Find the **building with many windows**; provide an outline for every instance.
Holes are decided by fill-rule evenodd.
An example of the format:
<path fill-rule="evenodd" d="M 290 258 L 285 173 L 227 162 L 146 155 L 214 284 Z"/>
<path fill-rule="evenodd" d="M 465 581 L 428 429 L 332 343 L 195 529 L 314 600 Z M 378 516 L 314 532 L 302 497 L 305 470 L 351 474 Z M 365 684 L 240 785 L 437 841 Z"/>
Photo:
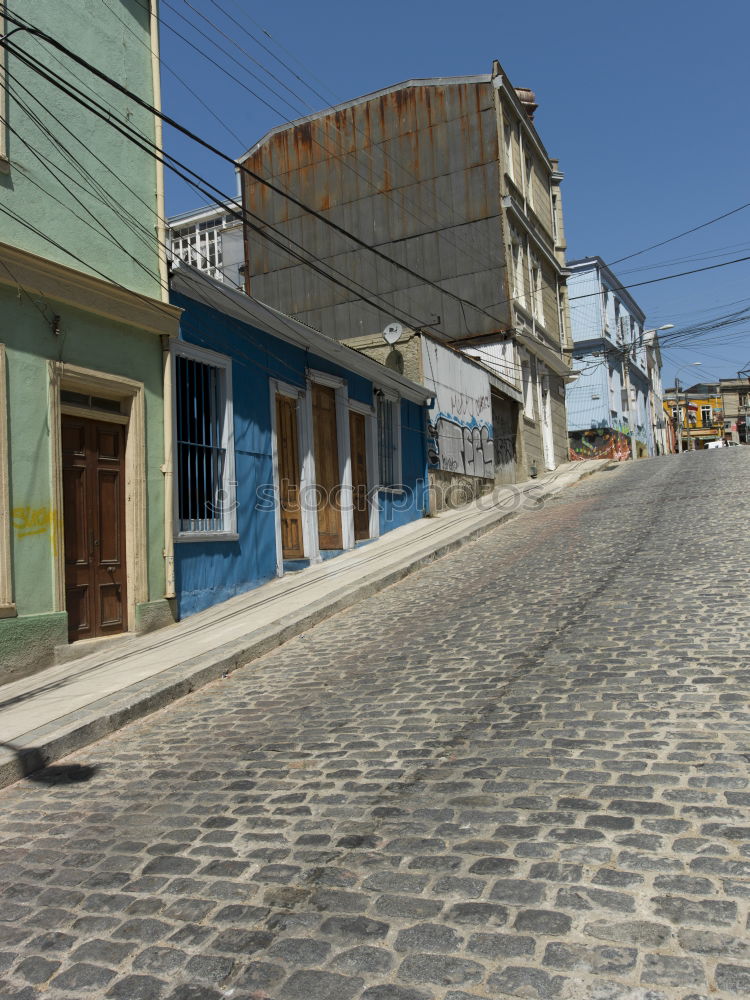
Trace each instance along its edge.
<path fill-rule="evenodd" d="M 503 481 L 526 479 L 532 470 L 552 469 L 567 457 L 565 395 L 570 341 L 564 271 L 565 249 L 558 163 L 548 155 L 533 120 L 537 102 L 531 91 L 514 88 L 497 61 L 489 74 L 406 81 L 271 130 L 241 157 L 243 205 L 264 222 L 260 232 L 246 232 L 246 289 L 257 297 L 363 351 L 386 358 L 445 398 L 433 415 L 432 482 L 448 492 L 456 486 L 476 496 L 493 484 L 498 467 Z M 502 439 L 501 462 L 478 461 L 454 454 L 457 441 L 474 433 L 457 410 L 467 404 L 482 412 L 476 426 L 485 428 L 485 451 Z M 288 239 L 312 254 L 324 270 L 334 268 L 336 281 L 327 280 L 264 236 Z M 492 391 L 465 402 L 478 367 L 492 375 Z M 404 329 L 394 356 L 383 349 L 380 333 L 395 322 Z M 427 342 L 438 346 L 442 374 L 437 381 L 430 372 L 434 352 Z M 295 196 L 296 203 L 279 194 L 279 187 Z M 469 355 L 473 365 L 462 365 L 460 354 Z M 464 403 L 451 408 L 451 395 Z"/>
<path fill-rule="evenodd" d="M 182 260 L 213 278 L 240 289 L 244 289 L 244 257 L 243 230 L 241 208 L 238 203 L 232 201 L 213 205 L 171 217 L 168 221 L 167 239 L 171 258 Z"/>
<path fill-rule="evenodd" d="M 580 374 L 568 391 L 568 426 L 571 458 L 604 457 L 617 458 L 644 457 L 662 452 L 668 446 L 665 437 L 654 437 L 659 430 L 661 380 L 658 376 L 660 356 L 656 331 L 644 331 L 645 314 L 601 258 L 590 257 L 568 263 L 568 286 L 573 347 L 573 366 Z"/>

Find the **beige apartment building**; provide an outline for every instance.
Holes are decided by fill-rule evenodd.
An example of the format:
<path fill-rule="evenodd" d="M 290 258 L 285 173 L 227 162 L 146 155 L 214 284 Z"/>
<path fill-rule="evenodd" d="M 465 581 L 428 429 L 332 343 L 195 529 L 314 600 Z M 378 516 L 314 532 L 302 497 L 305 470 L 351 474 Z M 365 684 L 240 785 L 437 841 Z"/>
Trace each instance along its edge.
<path fill-rule="evenodd" d="M 571 345 L 564 272 L 565 244 L 558 163 L 548 155 L 535 126 L 536 101 L 532 91 L 514 88 L 498 61 L 488 75 L 406 81 L 272 130 L 238 159 L 244 208 L 261 233 L 246 227 L 246 289 L 253 295 L 337 339 L 379 358 L 435 390 L 435 405 L 430 417 L 430 470 L 434 483 L 469 482 L 477 495 L 496 482 L 519 481 L 567 460 L 565 393 Z M 316 266 L 337 281 L 320 275 L 298 258 L 312 253 Z M 467 453 L 472 432 L 486 459 Z M 388 329 L 392 340 L 386 348 L 382 336 Z M 432 373 L 437 358 L 442 375 Z"/>

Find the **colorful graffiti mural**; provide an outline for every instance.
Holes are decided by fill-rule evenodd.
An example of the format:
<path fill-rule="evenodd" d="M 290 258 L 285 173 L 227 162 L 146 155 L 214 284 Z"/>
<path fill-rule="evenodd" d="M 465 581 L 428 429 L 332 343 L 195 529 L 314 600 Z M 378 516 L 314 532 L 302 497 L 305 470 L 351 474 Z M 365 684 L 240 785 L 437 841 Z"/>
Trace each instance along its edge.
<path fill-rule="evenodd" d="M 620 461 L 629 459 L 631 454 L 630 437 L 623 432 L 612 429 L 594 429 L 570 435 L 569 440 L 569 461 L 580 461 L 588 459 L 608 459 Z"/>

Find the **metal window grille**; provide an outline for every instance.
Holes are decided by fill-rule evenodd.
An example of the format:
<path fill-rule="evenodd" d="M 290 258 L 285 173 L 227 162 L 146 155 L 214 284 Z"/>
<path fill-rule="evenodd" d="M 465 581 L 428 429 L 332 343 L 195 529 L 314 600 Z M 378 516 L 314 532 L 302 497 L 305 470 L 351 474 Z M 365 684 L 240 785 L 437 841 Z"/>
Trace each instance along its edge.
<path fill-rule="evenodd" d="M 396 438 L 396 417 L 395 408 L 398 403 L 381 396 L 378 400 L 377 414 L 380 479 L 382 485 L 387 486 L 397 485 L 396 464 L 397 443 Z"/>
<path fill-rule="evenodd" d="M 221 369 L 178 354 L 176 361 L 177 442 L 178 476 L 178 518 L 180 532 L 208 532 L 225 530 L 224 484 L 226 463 L 226 451 L 224 444 L 225 399 Z"/>

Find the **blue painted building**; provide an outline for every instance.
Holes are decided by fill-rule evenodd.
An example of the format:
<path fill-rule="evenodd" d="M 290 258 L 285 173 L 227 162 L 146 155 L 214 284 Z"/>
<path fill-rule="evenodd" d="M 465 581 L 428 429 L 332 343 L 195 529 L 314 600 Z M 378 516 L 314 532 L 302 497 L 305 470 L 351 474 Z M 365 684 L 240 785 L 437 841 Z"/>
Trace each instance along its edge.
<path fill-rule="evenodd" d="M 426 514 L 426 407 L 430 391 L 366 356 L 189 267 L 177 265 L 171 279 L 171 302 L 182 309 L 179 339 L 171 345 L 171 391 L 173 416 L 174 570 L 177 612 L 181 618 L 244 592 L 276 577 L 361 545 Z"/>
<path fill-rule="evenodd" d="M 644 338 L 645 314 L 601 258 L 591 257 L 568 263 L 568 288 L 573 346 L 573 370 L 582 373 L 567 389 L 568 434 L 571 460 L 592 457 L 626 458 L 630 456 L 634 439 L 637 458 L 655 454 L 648 358 L 648 338 Z"/>

